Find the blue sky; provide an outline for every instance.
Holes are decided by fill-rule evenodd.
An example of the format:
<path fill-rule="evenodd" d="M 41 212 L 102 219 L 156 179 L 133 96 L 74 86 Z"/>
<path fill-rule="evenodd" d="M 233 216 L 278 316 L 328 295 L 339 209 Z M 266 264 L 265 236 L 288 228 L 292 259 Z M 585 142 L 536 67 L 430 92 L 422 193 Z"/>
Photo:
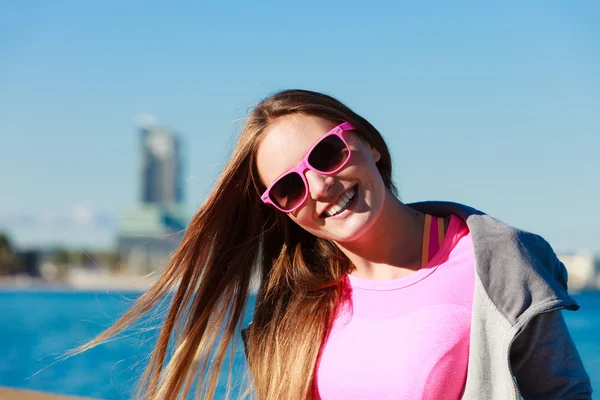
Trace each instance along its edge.
<path fill-rule="evenodd" d="M 248 2 L 60 1 L 0 1 L 0 215 L 0 229 L 8 230 L 20 246 L 59 244 L 93 247 L 113 246 L 118 215 L 134 206 L 139 192 L 136 117 L 149 113 L 184 136 L 186 160 L 186 192 L 190 213 L 201 204 L 227 158 L 244 115 L 261 98 L 281 88 L 306 88 L 334 94 L 381 130 L 393 153 L 395 178 L 404 201 L 440 199 L 464 202 L 524 229 L 543 234 L 558 251 L 585 249 L 600 252 L 600 212 L 597 207 L 600 191 L 600 6 L 594 1 L 418 2 Z"/>

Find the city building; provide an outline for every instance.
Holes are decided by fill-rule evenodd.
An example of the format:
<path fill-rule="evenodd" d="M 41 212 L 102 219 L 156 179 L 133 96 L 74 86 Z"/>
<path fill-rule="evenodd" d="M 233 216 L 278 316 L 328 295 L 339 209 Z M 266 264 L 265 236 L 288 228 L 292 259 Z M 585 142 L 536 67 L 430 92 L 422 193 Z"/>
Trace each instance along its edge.
<path fill-rule="evenodd" d="M 166 266 L 172 253 L 176 250 L 183 237 L 188 221 L 184 205 L 183 157 L 180 138 L 167 128 L 154 124 L 142 126 L 139 130 L 140 136 L 140 196 L 139 203 L 121 215 L 119 222 L 117 243 L 124 272 L 133 275 L 144 275 Z"/>
<path fill-rule="evenodd" d="M 181 143 L 179 137 L 164 127 L 154 126 L 140 127 L 141 149 L 141 203 L 146 204 L 169 205 L 178 205 L 183 203 L 183 170 L 181 150 Z"/>
<path fill-rule="evenodd" d="M 182 239 L 186 226 L 186 218 L 181 209 L 170 207 L 163 207 L 156 204 L 141 204 L 136 207 L 124 213 L 119 221 L 119 228 L 118 245 L 121 262 L 126 273 L 133 275 L 145 275 L 166 266 L 172 253 L 176 250 Z"/>
<path fill-rule="evenodd" d="M 596 290 L 600 289 L 600 258 L 596 258 L 591 252 L 585 251 L 581 251 L 576 253 L 559 255 L 559 258 L 568 270 L 569 278 L 568 282 L 569 290 L 575 292 L 586 290 Z"/>

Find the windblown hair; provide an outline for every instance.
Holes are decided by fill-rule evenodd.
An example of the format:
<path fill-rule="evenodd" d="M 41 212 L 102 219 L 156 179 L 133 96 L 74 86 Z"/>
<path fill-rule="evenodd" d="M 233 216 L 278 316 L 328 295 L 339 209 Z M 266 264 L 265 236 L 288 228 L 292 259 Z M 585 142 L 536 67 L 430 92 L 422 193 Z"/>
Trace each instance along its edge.
<path fill-rule="evenodd" d="M 253 276 L 260 277 L 253 322 L 247 331 L 247 358 L 252 380 L 253 397 L 262 400 L 293 400 L 311 398 L 314 373 L 322 344 L 339 308 L 343 294 L 343 276 L 351 267 L 350 262 L 332 242 L 317 237 L 305 231 L 284 214 L 264 204 L 259 197 L 265 186 L 259 179 L 256 167 L 256 150 L 264 130 L 277 118 L 293 114 L 317 116 L 336 123 L 347 121 L 356 126 L 354 132 L 377 149 L 382 156 L 377 165 L 385 185 L 393 192 L 391 157 L 382 136 L 369 122 L 332 97 L 306 90 L 287 90 L 275 94 L 259 103 L 250 113 L 232 155 L 212 193 L 194 216 L 170 264 L 150 290 L 141 296 L 130 310 L 111 327 L 77 351 L 93 347 L 118 334 L 148 313 L 163 299 L 169 295 L 170 303 L 156 345 L 139 386 L 138 397 L 150 399 L 186 398 L 195 382 L 199 397 L 210 399 L 214 397 L 220 373 L 232 342 L 238 338 Z"/>

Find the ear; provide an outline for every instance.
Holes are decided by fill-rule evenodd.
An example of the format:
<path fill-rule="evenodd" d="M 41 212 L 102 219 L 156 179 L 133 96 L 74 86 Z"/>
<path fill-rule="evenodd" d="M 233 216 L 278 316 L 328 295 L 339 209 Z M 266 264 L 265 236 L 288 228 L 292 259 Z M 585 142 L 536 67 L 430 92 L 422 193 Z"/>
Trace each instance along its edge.
<path fill-rule="evenodd" d="M 374 162 L 376 163 L 381 159 L 381 155 L 377 149 L 373 146 L 371 146 L 371 152 Z"/>

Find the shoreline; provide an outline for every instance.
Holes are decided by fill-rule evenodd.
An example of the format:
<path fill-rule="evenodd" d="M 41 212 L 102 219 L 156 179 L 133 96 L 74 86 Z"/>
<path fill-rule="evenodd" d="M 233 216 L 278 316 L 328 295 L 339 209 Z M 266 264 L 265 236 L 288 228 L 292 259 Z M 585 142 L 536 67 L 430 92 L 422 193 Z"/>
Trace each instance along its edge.
<path fill-rule="evenodd" d="M 112 274 L 106 273 L 101 271 L 77 269 L 70 272 L 65 278 L 58 280 L 48 280 L 41 278 L 21 275 L 15 276 L 6 276 L 0 277 L 0 292 L 17 291 L 71 292 L 123 292 L 142 293 L 148 290 L 160 277 L 159 273 L 144 275 Z M 251 282 L 250 295 L 256 294 L 258 287 L 258 281 Z"/>
<path fill-rule="evenodd" d="M 65 291 L 82 292 L 115 291 L 137 292 L 142 293 L 149 289 L 156 281 L 158 277 L 123 275 L 112 275 L 93 273 L 88 273 L 82 274 L 78 273 L 65 279 L 52 281 L 26 276 L 0 277 L 0 291 L 12 291 L 33 290 L 53 292 Z"/>

